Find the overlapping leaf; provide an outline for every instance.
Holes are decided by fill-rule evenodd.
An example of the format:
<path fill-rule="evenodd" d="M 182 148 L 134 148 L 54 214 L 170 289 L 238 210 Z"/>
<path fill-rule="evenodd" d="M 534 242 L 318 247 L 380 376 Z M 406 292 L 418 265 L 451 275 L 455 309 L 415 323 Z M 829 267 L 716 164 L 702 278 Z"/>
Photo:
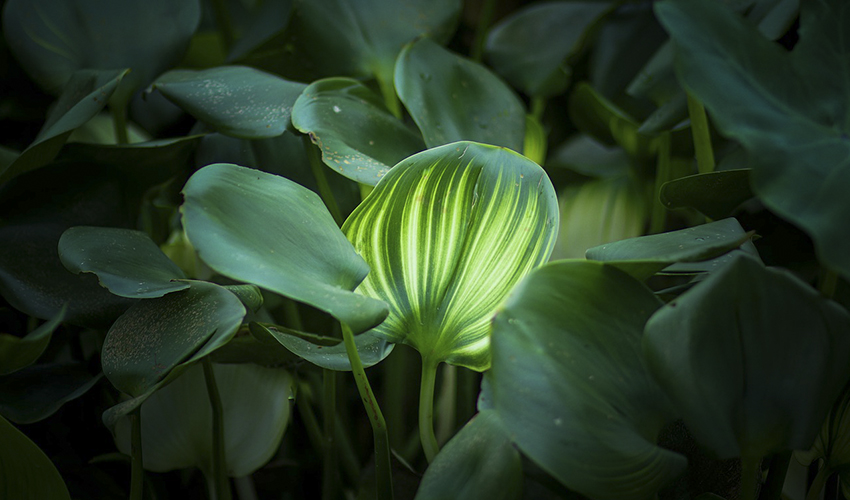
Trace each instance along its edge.
<path fill-rule="evenodd" d="M 6 375 L 34 363 L 47 347 L 54 331 L 60 324 L 66 315 L 67 307 L 63 307 L 56 316 L 43 324 L 23 337 L 17 337 L 6 332 L 0 331 L 0 375 Z"/>
<path fill-rule="evenodd" d="M 446 362 L 484 371 L 489 365 L 489 320 L 508 292 L 525 274 L 548 258 L 557 232 L 558 210 L 554 190 L 545 172 L 531 161 L 506 149 L 469 142 L 459 142 L 439 147 L 414 155 L 395 166 L 345 222 L 342 229 L 373 270 L 356 291 L 367 296 L 381 299 L 390 304 L 390 316 L 373 330 L 392 342 L 402 342 L 413 346 L 431 362 Z"/>
<path fill-rule="evenodd" d="M 0 416 L 0 438 L 4 443 L 0 450 L 0 482 L 3 486 L 4 498 L 22 500 L 70 500 L 70 495 L 64 482 L 58 471 L 45 454 L 25 435 Z"/>

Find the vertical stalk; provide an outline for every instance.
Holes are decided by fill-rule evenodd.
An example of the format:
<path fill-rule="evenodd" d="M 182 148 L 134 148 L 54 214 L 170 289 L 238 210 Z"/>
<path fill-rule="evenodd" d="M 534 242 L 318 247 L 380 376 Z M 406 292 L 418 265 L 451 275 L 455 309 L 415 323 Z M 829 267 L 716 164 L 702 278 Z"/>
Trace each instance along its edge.
<path fill-rule="evenodd" d="M 214 490 L 216 500 L 230 500 L 231 494 L 226 468 L 226 455 L 224 437 L 223 409 L 210 358 L 206 355 L 202 362 L 209 400 L 212 411 L 212 440 L 213 446 L 212 471 Z"/>
<path fill-rule="evenodd" d="M 687 96 L 687 101 L 693 139 L 698 168 L 699 173 L 709 173 L 714 171 L 715 167 L 715 163 L 707 117 L 703 104 L 688 93 Z"/>
<path fill-rule="evenodd" d="M 826 297 L 830 299 L 834 297 L 838 281 L 838 276 L 835 271 L 822 267 L 818 287 L 819 291 Z"/>
<path fill-rule="evenodd" d="M 123 144 L 128 144 L 129 141 L 127 123 L 127 108 L 126 103 L 114 103 L 110 105 L 110 110 L 113 120 L 117 143 L 120 145 Z"/>
<path fill-rule="evenodd" d="M 325 166 L 320 158 L 318 149 L 312 142 L 309 135 L 303 135 L 302 139 L 305 151 L 313 174 L 317 183 L 319 194 L 338 226 L 342 225 L 343 219 L 338 205 L 325 175 Z"/>
<path fill-rule="evenodd" d="M 234 28 L 231 22 L 230 16 L 226 5 L 225 0 L 211 0 L 211 4 L 215 19 L 216 24 L 220 32 L 227 52 L 229 52 L 233 45 L 236 37 Z"/>
<path fill-rule="evenodd" d="M 376 79 L 378 84 L 386 106 L 389 111 L 398 119 L 402 118 L 401 105 L 394 86 L 393 75 L 390 74 L 389 81 L 377 72 L 376 72 Z"/>
<path fill-rule="evenodd" d="M 323 477 L 322 500 L 331 500 L 337 497 L 338 486 L 337 453 L 335 441 L 336 407 L 336 374 L 333 370 L 323 369 L 323 437 L 324 441 L 323 452 Z"/>
<path fill-rule="evenodd" d="M 436 401 L 438 418 L 435 427 L 435 433 L 438 443 L 444 443 L 448 441 L 455 431 L 456 425 L 456 414 L 458 379 L 458 367 L 446 363 L 442 368 L 441 387 Z"/>
<path fill-rule="evenodd" d="M 349 326 L 343 323 L 341 324 L 344 342 L 356 384 L 371 424 L 373 432 L 375 450 L 376 484 L 377 500 L 389 500 L 393 498 L 393 492 L 388 434 L 384 418 L 370 385 L 354 341 L 354 336 Z"/>
<path fill-rule="evenodd" d="M 141 406 L 139 406 L 128 415 L 131 421 L 131 471 L 130 500 L 142 500 L 143 496 L 144 472 L 143 467 L 142 444 L 141 419 Z"/>
<path fill-rule="evenodd" d="M 751 457 L 742 457 L 741 483 L 740 500 L 755 500 L 757 497 L 760 475 L 760 459 Z"/>
<path fill-rule="evenodd" d="M 804 500 L 818 500 L 827 480 L 831 475 L 832 471 L 826 467 L 825 463 L 819 470 L 812 483 Z"/>
<path fill-rule="evenodd" d="M 650 234 L 660 233 L 664 230 L 666 218 L 666 209 L 663 205 L 660 198 L 661 187 L 671 179 L 671 162 L 670 160 L 671 150 L 670 131 L 665 131 L 659 137 L 657 165 L 653 200 L 650 225 Z"/>
<path fill-rule="evenodd" d="M 535 97 L 531 99 L 531 106 L 530 113 L 532 117 L 539 121 L 541 120 L 546 106 L 546 99 L 539 97 Z"/>
<path fill-rule="evenodd" d="M 433 421 L 433 405 L 436 374 L 438 363 L 435 363 L 423 356 L 422 361 L 422 374 L 420 384 L 419 417 L 419 426 L 420 438 L 427 461 L 431 463 L 439 451 L 439 446 L 434 432 Z"/>
<path fill-rule="evenodd" d="M 788 468 L 792 455 L 790 450 L 785 452 L 776 454 L 771 460 L 768 471 L 767 479 L 759 495 L 759 500 L 780 500 L 782 491 L 787 473 Z"/>
<path fill-rule="evenodd" d="M 476 27 L 473 44 L 471 50 L 471 58 L 478 63 L 482 60 L 484 44 L 485 46 L 486 36 L 491 24 L 495 8 L 495 0 L 484 0 L 481 10 L 478 17 L 479 21 Z"/>
<path fill-rule="evenodd" d="M 235 478 L 234 478 L 237 494 L 237 498 L 240 500 L 258 500 L 256 489 L 251 475 Z"/>

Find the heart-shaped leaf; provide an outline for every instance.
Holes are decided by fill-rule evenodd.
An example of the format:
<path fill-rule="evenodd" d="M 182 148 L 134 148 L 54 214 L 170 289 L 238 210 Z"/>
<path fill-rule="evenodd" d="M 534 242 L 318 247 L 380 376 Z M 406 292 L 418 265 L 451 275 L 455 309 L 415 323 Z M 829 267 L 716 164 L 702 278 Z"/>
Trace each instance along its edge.
<path fill-rule="evenodd" d="M 0 331 L 0 375 L 6 375 L 32 364 L 38 359 L 47 347 L 54 331 L 63 321 L 67 311 L 67 306 L 61 309 L 57 315 L 23 337 L 19 337 Z"/>
<path fill-rule="evenodd" d="M 489 320 L 509 291 L 526 273 L 548 259 L 558 226 L 557 198 L 546 173 L 537 165 L 518 154 L 504 148 L 468 142 L 457 142 L 413 155 L 393 167 L 343 225 L 343 230 L 373 270 L 357 288 L 359 293 L 386 301 L 390 306 L 390 315 L 373 331 L 392 342 L 402 342 L 413 346 L 431 363 L 447 362 L 481 371 L 489 366 Z"/>
<path fill-rule="evenodd" d="M 510 441 L 509 435 L 496 411 L 488 410 L 478 414 L 451 439 L 428 467 L 417 492 L 415 500 L 439 500 L 449 498 L 461 498 L 469 500 L 508 500 L 522 498 L 522 461 L 519 453 Z"/>
<path fill-rule="evenodd" d="M 5 498 L 23 500 L 70 500 L 71 498 L 63 479 L 49 458 L 27 437 L 6 420 L 0 416 L 0 439 L 4 443 L 0 450 L 0 484 L 3 484 L 3 490 Z"/>
<path fill-rule="evenodd" d="M 146 233 L 130 229 L 77 226 L 65 231 L 59 241 L 59 254 L 63 264 L 68 270 L 77 274 L 82 272 L 97 274 L 100 284 L 116 295 L 131 298 L 151 298 L 160 297 L 168 293 L 189 288 L 189 284 L 183 281 L 174 281 L 187 278 L 181 269 L 165 255 Z"/>
<path fill-rule="evenodd" d="M 571 72 L 568 59 L 580 49 L 591 26 L 614 6 L 609 2 L 587 1 L 559 1 L 528 6 L 505 18 L 492 28 L 488 36 L 485 52 L 487 60 L 502 77 L 529 96 L 546 98 L 561 93 L 566 89 Z"/>
<path fill-rule="evenodd" d="M 801 2 L 799 41 L 791 52 L 762 36 L 755 27 L 719 3 L 688 0 L 669 0 L 656 4 L 657 15 L 673 38 L 677 50 L 676 65 L 684 85 L 705 104 L 719 131 L 743 144 L 753 160 L 752 182 L 754 191 L 771 210 L 802 228 L 813 238 L 819 256 L 827 265 L 850 277 L 850 239 L 843 227 L 850 214 L 850 199 L 844 192 L 850 181 L 850 84 L 850 61 L 847 57 L 846 33 L 850 30 L 850 4 L 841 0 Z"/>
<path fill-rule="evenodd" d="M 399 55 L 395 70 L 395 81 L 399 96 L 419 128 L 429 148 L 461 140 L 474 141 L 507 147 L 518 152 L 522 151 L 525 134 L 525 112 L 523 104 L 513 90 L 486 67 L 448 51 L 426 37 L 406 46 Z"/>
<path fill-rule="evenodd" d="M 512 438 L 527 456 L 567 487 L 593 499 L 641 500 L 652 497 L 658 490 L 681 473 L 686 465 L 685 457 L 655 445 L 659 431 L 675 417 L 669 402 L 646 368 L 641 352 L 641 338 L 645 322 L 661 304 L 649 289 L 621 271 L 602 263 L 575 260 L 551 263 L 533 272 L 517 286 L 493 323 L 492 341 L 493 361 L 489 376 L 494 405 Z"/>
<path fill-rule="evenodd" d="M 220 286 L 205 282 L 193 281 L 190 288 L 153 299 L 139 301 L 117 320 L 107 333 L 102 350 L 102 362 L 104 374 L 116 388 L 131 396 L 139 396 L 144 394 L 165 378 L 172 369 L 181 364 L 187 364 L 208 354 L 228 341 L 236 331 L 246 313 L 245 308 L 236 296 Z"/>
<path fill-rule="evenodd" d="M 386 304 L 351 292 L 369 272 L 369 267 L 342 234 L 321 200 L 315 193 L 283 177 L 229 164 L 214 164 L 201 169 L 190 178 L 184 189 L 185 202 L 181 208 L 186 233 L 204 261 L 220 274 L 261 287 L 321 309 L 347 324 L 358 334 L 381 322 L 387 314 Z"/>
<path fill-rule="evenodd" d="M 251 474 L 267 462 L 277 450 L 288 423 L 294 394 L 293 378 L 287 371 L 277 368 L 267 368 L 250 364 L 234 365 L 212 364 L 223 410 L 224 440 L 227 474 L 234 477 L 241 477 Z M 207 475 L 211 474 L 213 453 L 212 434 L 212 413 L 202 367 L 196 365 L 189 368 L 174 381 L 148 398 L 141 407 L 142 452 L 145 469 L 160 472 L 197 466 Z M 124 417 L 115 426 L 115 436 L 118 450 L 130 455 L 130 421 Z"/>
<path fill-rule="evenodd" d="M 292 114 L 292 124 L 297 130 L 310 135 L 311 139 L 320 149 L 324 163 L 341 174 L 357 182 L 373 185 L 397 162 L 425 148 L 422 138 L 412 131 L 386 109 L 381 99 L 358 81 L 346 78 L 330 78 L 315 82 L 305 89 L 296 102 Z"/>
<path fill-rule="evenodd" d="M 267 138 L 281 135 L 289 125 L 293 104 L 306 86 L 301 83 L 293 82 L 252 68 L 240 66 L 221 66 L 204 70 L 173 70 L 161 76 L 151 86 L 199 120 L 212 127 L 217 131 L 230 136 L 251 139 Z"/>
<path fill-rule="evenodd" d="M 721 458 L 740 456 L 757 459 L 769 453 L 792 449 L 805 449 L 811 446 L 827 413 L 850 375 L 850 314 L 838 305 L 822 297 L 813 289 L 788 272 L 766 268 L 748 256 L 740 257 L 655 313 L 646 325 L 644 349 L 652 373 L 671 398 L 689 428 L 702 445 L 712 450 Z"/>

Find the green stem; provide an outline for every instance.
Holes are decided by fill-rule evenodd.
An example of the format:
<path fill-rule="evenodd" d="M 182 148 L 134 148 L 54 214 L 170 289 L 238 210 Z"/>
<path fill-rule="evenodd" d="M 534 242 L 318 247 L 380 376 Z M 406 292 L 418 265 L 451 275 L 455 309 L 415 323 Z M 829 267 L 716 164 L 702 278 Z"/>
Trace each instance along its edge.
<path fill-rule="evenodd" d="M 142 500 L 143 495 L 144 472 L 143 467 L 142 444 L 141 417 L 141 407 L 138 407 L 130 413 L 129 417 L 131 421 L 131 471 L 130 500 Z"/>
<path fill-rule="evenodd" d="M 216 500 L 230 500 L 231 496 L 229 481 L 226 468 L 226 456 L 224 436 L 223 408 L 215 377 L 211 359 L 207 356 L 202 359 L 205 380 L 212 413 L 212 451 L 212 472 L 215 495 Z"/>
<path fill-rule="evenodd" d="M 662 203 L 660 198 L 661 188 L 663 184 L 669 181 L 672 174 L 670 157 L 671 153 L 670 132 L 664 132 L 659 136 L 657 165 L 653 200 L 650 225 L 650 234 L 654 234 L 662 232 L 665 228 L 666 214 L 667 210 Z"/>
<path fill-rule="evenodd" d="M 226 51 L 229 52 L 235 41 L 235 31 L 231 22 L 231 18 L 227 8 L 225 0 L 210 0 L 216 23 L 222 36 Z"/>
<path fill-rule="evenodd" d="M 393 75 L 391 74 L 388 80 L 384 78 L 379 74 L 376 74 L 376 79 L 378 84 L 386 106 L 387 108 L 396 118 L 401 119 L 402 115 L 401 104 L 395 89 L 393 79 Z"/>
<path fill-rule="evenodd" d="M 251 475 L 247 475 L 239 478 L 234 478 L 235 488 L 236 486 L 237 496 L 239 500 L 258 500 L 256 489 Z"/>
<path fill-rule="evenodd" d="M 442 369 L 441 387 L 436 401 L 438 418 L 435 427 L 435 434 L 437 437 L 437 442 L 447 442 L 454 432 L 456 423 L 455 418 L 456 414 L 457 394 L 457 375 L 458 369 L 456 366 L 445 364 Z"/>
<path fill-rule="evenodd" d="M 708 173 L 713 172 L 715 168 L 715 164 L 707 116 L 703 104 L 688 93 L 687 98 L 687 102 L 695 151 L 699 173 Z"/>
<path fill-rule="evenodd" d="M 818 500 L 823 489 L 828 479 L 832 475 L 832 470 L 828 468 L 825 465 L 820 468 L 811 485 L 805 498 L 805 500 Z"/>
<path fill-rule="evenodd" d="M 293 300 L 283 296 L 282 301 L 285 316 L 287 324 L 294 330 L 303 331 L 303 324 L 297 303 Z"/>
<path fill-rule="evenodd" d="M 128 144 L 129 142 L 127 120 L 127 112 L 126 105 L 115 104 L 117 105 L 110 105 L 110 111 L 112 115 L 117 144 Z"/>
<path fill-rule="evenodd" d="M 478 17 L 479 21 L 476 27 L 473 44 L 471 50 L 471 58 L 479 63 L 482 59 L 484 46 L 486 41 L 486 36 L 491 24 L 495 8 L 495 0 L 484 0 L 481 10 Z"/>
<path fill-rule="evenodd" d="M 336 498 L 338 488 L 337 459 L 336 461 L 337 452 L 335 444 L 336 404 L 336 374 L 333 370 L 323 369 L 323 419 L 324 427 L 323 434 L 324 438 L 323 455 L 323 483 L 322 496 L 323 500 L 331 500 Z"/>
<path fill-rule="evenodd" d="M 341 323 L 343 338 L 357 387 L 367 413 L 369 417 L 373 432 L 375 450 L 376 484 L 377 500 L 388 500 L 393 498 L 393 492 L 388 434 L 384 418 L 370 385 L 354 341 L 354 336 L 348 325 Z"/>
<path fill-rule="evenodd" d="M 760 458 L 746 457 L 742 457 L 741 462 L 742 466 L 741 475 L 741 483 L 740 500 L 755 500 L 757 497 L 757 491 L 759 486 L 760 472 Z"/>
<path fill-rule="evenodd" d="M 313 174 L 317 183 L 319 194 L 338 226 L 342 225 L 343 219 L 338 205 L 325 175 L 325 168 L 327 168 L 322 161 L 318 149 L 312 142 L 309 135 L 303 135 L 302 139 L 306 154 Z"/>
<path fill-rule="evenodd" d="M 838 281 L 838 276 L 836 272 L 822 267 L 820 279 L 818 286 L 819 291 L 826 297 L 830 299 L 834 297 Z"/>
<path fill-rule="evenodd" d="M 767 479 L 759 495 L 759 500 L 780 500 L 788 468 L 792 455 L 792 451 L 788 451 L 775 454 L 771 460 L 768 471 Z"/>
<path fill-rule="evenodd" d="M 535 97 L 531 99 L 531 108 L 530 113 L 533 118 L 539 121 L 541 120 L 546 106 L 546 99 L 539 97 Z"/>
<path fill-rule="evenodd" d="M 419 417 L 419 430 L 421 443 L 428 463 L 431 463 L 439 451 L 439 446 L 434 432 L 433 421 L 433 409 L 436 374 L 438 364 L 424 357 L 422 359 L 422 374 L 420 384 Z"/>

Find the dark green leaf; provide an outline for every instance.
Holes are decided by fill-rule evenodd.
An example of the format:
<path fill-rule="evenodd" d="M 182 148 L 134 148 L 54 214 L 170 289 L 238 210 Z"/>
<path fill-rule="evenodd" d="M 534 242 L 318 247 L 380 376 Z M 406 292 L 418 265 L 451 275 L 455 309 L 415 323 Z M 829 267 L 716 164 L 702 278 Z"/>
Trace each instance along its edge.
<path fill-rule="evenodd" d="M 67 307 L 63 307 L 56 316 L 22 338 L 0 331 L 0 375 L 6 375 L 32 364 L 39 358 L 49 344 L 52 334 L 65 318 Z"/>
<path fill-rule="evenodd" d="M 264 300 L 261 292 L 259 288 L 253 285 L 227 285 L 223 287 L 236 296 L 243 304 L 246 308 L 255 312 L 262 307 Z"/>
<path fill-rule="evenodd" d="M 850 314 L 786 271 L 768 269 L 745 255 L 740 257 L 658 311 L 645 326 L 644 349 L 652 373 L 671 398 L 687 425 L 699 442 L 722 458 L 741 456 L 752 459 L 788 449 L 804 449 L 811 446 L 827 413 L 850 375 Z"/>
<path fill-rule="evenodd" d="M 185 202 L 182 207 L 184 227 L 191 241 L 204 261 L 217 272 L 243 282 L 250 283 L 321 309 L 347 324 L 358 334 L 381 322 L 388 312 L 384 303 L 352 292 L 368 273 L 369 268 L 346 239 L 317 195 L 287 179 L 260 171 L 228 164 L 215 164 L 206 167 L 194 174 L 184 189 Z"/>
<path fill-rule="evenodd" d="M 230 61 L 243 57 L 251 51 L 269 41 L 280 33 L 289 22 L 292 8 L 293 0 L 280 0 L 276 1 L 265 1 L 255 7 L 247 26 L 242 35 L 236 41 L 230 50 L 228 57 Z"/>
<path fill-rule="evenodd" d="M 118 2 L 107 0 L 70 0 L 57 3 L 51 0 L 8 0 L 3 9 L 3 28 L 10 50 L 33 79 L 50 92 L 58 92 L 75 72 L 82 69 L 113 70 L 117 68 L 130 68 L 132 72 L 128 77 L 133 82 L 128 86 L 131 92 L 146 84 L 163 71 L 179 62 L 200 20 L 200 3 L 196 0 L 129 0 Z"/>
<path fill-rule="evenodd" d="M 672 209 L 688 207 L 698 210 L 710 218 L 719 219 L 729 216 L 739 205 L 753 196 L 750 186 L 750 169 L 711 172 L 704 174 L 698 174 L 677 179 L 663 185 L 660 193 L 661 201 L 666 207 Z"/>
<path fill-rule="evenodd" d="M 512 444 L 509 435 L 496 411 L 488 410 L 478 414 L 468 423 L 447 443 L 427 469 L 414 500 L 442 500 L 450 498 L 462 498 L 466 500 L 519 500 L 522 495 L 522 465 L 520 454 Z"/>
<path fill-rule="evenodd" d="M 796 453 L 796 457 L 802 462 L 807 465 L 820 459 L 824 460 L 822 467 L 832 471 L 847 471 L 850 466 L 850 440 L 846 439 L 850 432 L 850 386 L 848 386 L 833 405 L 831 410 L 824 422 L 811 450 Z"/>
<path fill-rule="evenodd" d="M 570 489 L 595 499 L 642 500 L 651 497 L 685 469 L 686 458 L 654 444 L 659 431 L 675 417 L 664 394 L 646 369 L 641 353 L 641 337 L 645 322 L 660 305 L 650 290 L 626 274 L 606 264 L 576 260 L 551 263 L 533 272 L 516 287 L 493 324 L 492 339 L 493 363 L 489 374 L 495 407 L 514 441 L 529 458 Z"/>
<path fill-rule="evenodd" d="M 487 68 L 444 49 L 432 40 L 425 38 L 406 46 L 399 55 L 395 70 L 395 83 L 400 98 L 418 126 L 429 148 L 461 140 L 467 140 L 507 147 L 517 152 L 522 151 L 525 134 L 525 107 L 513 90 Z"/>
<path fill-rule="evenodd" d="M 586 257 L 591 260 L 604 261 L 627 272 L 640 280 L 644 280 L 672 264 L 680 262 L 697 262 L 712 259 L 739 247 L 750 239 L 751 235 L 745 232 L 736 219 L 730 218 L 677 231 L 622 240 L 592 248 L 587 251 Z"/>
<path fill-rule="evenodd" d="M 850 239 L 843 227 L 850 214 L 850 199 L 843 188 L 850 183 L 850 98 L 850 62 L 846 34 L 850 28 L 850 4 L 840 0 L 804 2 L 800 18 L 799 41 L 791 53 L 759 34 L 756 28 L 718 3 L 687 0 L 669 0 L 655 5 L 659 17 L 670 33 L 677 47 L 676 63 L 683 82 L 706 106 L 720 132 L 742 143 L 754 160 L 752 178 L 754 191 L 771 210 L 802 228 L 813 238 L 819 256 L 828 266 L 850 276 Z"/>
<path fill-rule="evenodd" d="M 359 82 L 346 78 L 331 78 L 313 82 L 301 95 L 296 102 L 292 114 L 293 127 L 309 136 L 321 151 L 324 163 L 341 174 L 357 182 L 373 185 L 397 162 L 426 148 L 422 138 L 412 131 L 386 109 L 380 98 Z"/>
<path fill-rule="evenodd" d="M 485 52 L 488 61 L 500 75 L 513 85 L 529 96 L 546 98 L 559 94 L 566 90 L 571 71 L 570 60 L 581 48 L 590 29 L 599 18 L 612 9 L 613 3 L 598 1 L 558 1 L 528 6 L 515 12 L 495 25 L 488 35 Z"/>
<path fill-rule="evenodd" d="M 180 268 L 165 255 L 146 233 L 129 229 L 77 226 L 65 231 L 59 241 L 59 255 L 64 266 L 73 273 L 91 273 L 96 274 L 101 285 L 117 295 L 130 298 L 153 298 L 190 287 L 188 283 L 176 280 L 187 278 Z"/>
<path fill-rule="evenodd" d="M 0 377 L 0 414 L 14 422 L 24 424 L 38 422 L 54 414 L 64 404 L 81 396 L 94 386 L 101 377 L 100 373 L 94 377 L 82 363 L 58 363 L 56 364 L 37 364 L 22 369 L 11 374 Z"/>
<path fill-rule="evenodd" d="M 571 92 L 569 100 L 569 115 L 572 121 L 582 132 L 607 145 L 618 145 L 624 149 L 629 156 L 648 156 L 654 147 L 654 141 L 652 137 L 638 132 L 640 125 L 638 121 L 599 93 L 589 83 L 583 82 L 576 85 Z"/>
<path fill-rule="evenodd" d="M 232 338 L 246 313 L 245 309 L 237 297 L 222 287 L 210 283 L 194 281 L 189 289 L 172 293 L 158 298 L 140 301 L 132 307 L 113 324 L 104 341 L 102 352 L 102 362 L 104 374 L 116 388 L 131 396 L 141 396 L 157 385 L 177 365 L 190 363 L 210 353 Z"/>
<path fill-rule="evenodd" d="M 557 198 L 544 170 L 528 159 L 507 149 L 470 142 L 459 142 L 424 151 L 405 159 L 390 171 L 345 222 L 342 229 L 372 269 L 358 289 L 359 293 L 386 301 L 390 306 L 390 316 L 373 331 L 391 342 L 402 342 L 412 346 L 431 362 L 447 362 L 483 372 L 489 365 L 489 323 L 493 313 L 513 286 L 528 272 L 549 258 L 558 225 Z"/>
<path fill-rule="evenodd" d="M 292 82 L 252 68 L 240 66 L 222 66 L 204 70 L 173 70 L 159 77 L 151 86 L 199 120 L 212 127 L 217 131 L 230 136 L 252 139 L 268 138 L 281 135 L 289 124 L 292 107 L 305 87 L 302 83 Z"/>
<path fill-rule="evenodd" d="M 610 177 L 629 174 L 630 164 L 629 156 L 622 148 L 615 146 L 606 146 L 588 135 L 578 134 L 569 139 L 555 150 L 551 156 L 546 162 L 547 167 L 567 168 L 584 175 L 592 177 Z"/>
<path fill-rule="evenodd" d="M 0 450 L 0 482 L 3 486 L 4 497 L 8 499 L 23 500 L 70 500 L 71 498 L 62 477 L 48 457 L 28 438 L 3 418 L 0 416 L 0 441 L 4 442 Z"/>

